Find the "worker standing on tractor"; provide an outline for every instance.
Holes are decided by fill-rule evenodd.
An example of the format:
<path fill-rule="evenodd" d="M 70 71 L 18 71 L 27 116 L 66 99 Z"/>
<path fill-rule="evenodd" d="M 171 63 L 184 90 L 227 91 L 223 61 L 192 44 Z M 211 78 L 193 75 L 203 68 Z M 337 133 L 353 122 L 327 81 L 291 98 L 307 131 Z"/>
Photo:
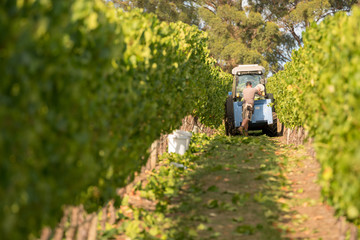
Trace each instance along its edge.
<path fill-rule="evenodd" d="M 252 88 L 252 82 L 248 81 L 246 84 L 246 88 L 243 91 L 243 96 L 242 115 L 243 120 L 241 125 L 239 128 L 240 133 L 243 135 L 248 136 L 248 132 L 249 122 L 251 119 L 254 112 L 254 104 L 255 94 L 261 95 L 261 92 L 256 88 Z"/>

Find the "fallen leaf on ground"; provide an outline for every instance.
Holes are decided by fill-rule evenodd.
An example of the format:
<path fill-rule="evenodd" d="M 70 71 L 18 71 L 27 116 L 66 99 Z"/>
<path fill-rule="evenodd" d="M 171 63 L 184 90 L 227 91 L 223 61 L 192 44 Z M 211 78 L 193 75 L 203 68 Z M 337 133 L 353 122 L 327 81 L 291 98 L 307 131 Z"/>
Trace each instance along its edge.
<path fill-rule="evenodd" d="M 185 190 L 189 189 L 190 185 L 188 184 L 186 184 L 182 186 L 181 189 Z"/>

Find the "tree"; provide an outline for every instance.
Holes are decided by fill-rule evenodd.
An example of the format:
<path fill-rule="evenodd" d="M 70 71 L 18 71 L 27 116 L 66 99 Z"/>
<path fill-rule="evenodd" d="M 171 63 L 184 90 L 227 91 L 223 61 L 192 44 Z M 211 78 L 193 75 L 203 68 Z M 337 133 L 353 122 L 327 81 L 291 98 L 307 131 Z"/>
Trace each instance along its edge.
<path fill-rule="evenodd" d="M 113 2 L 119 4 L 123 9 L 130 8 L 140 8 L 144 9 L 144 12 L 152 13 L 156 14 L 159 19 L 163 21 L 172 22 L 181 21 L 193 25 L 193 24 L 198 25 L 199 21 L 197 9 L 200 4 L 201 0 L 113 0 Z"/>
<path fill-rule="evenodd" d="M 249 0 L 249 4 L 252 8 L 253 11 L 261 13 L 266 21 L 273 21 L 277 23 L 279 27 L 292 36 L 293 40 L 296 42 L 297 46 L 301 46 L 302 42 L 301 32 L 307 27 L 309 26 L 311 21 L 319 22 L 323 20 L 326 16 L 331 15 L 338 11 L 350 11 L 352 5 L 358 2 L 358 0 L 295 0 L 291 1 L 285 0 L 279 0 L 275 1 L 271 0 Z"/>
<path fill-rule="evenodd" d="M 265 22 L 260 13 L 243 10 L 242 5 L 242 1 L 205 1 L 205 3 L 199 12 L 201 18 L 204 22 L 203 29 L 209 33 L 209 46 L 212 56 L 216 59 L 223 69 L 228 71 L 238 64 L 261 64 L 268 70 L 273 71 L 277 71 L 279 67 L 279 47 L 282 40 L 282 35 L 277 25 L 273 22 Z"/>

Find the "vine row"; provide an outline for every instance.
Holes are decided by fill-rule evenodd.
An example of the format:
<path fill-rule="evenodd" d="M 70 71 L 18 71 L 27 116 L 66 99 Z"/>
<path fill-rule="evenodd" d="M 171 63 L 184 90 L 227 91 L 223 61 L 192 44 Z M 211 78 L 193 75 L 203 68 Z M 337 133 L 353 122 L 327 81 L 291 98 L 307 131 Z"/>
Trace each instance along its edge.
<path fill-rule="evenodd" d="M 223 115 L 222 108 L 232 77 L 220 71 L 209 56 L 206 34 L 195 27 L 180 23 L 162 23 L 153 15 L 145 15 L 138 11 L 124 12 L 99 0 L 78 0 L 70 1 L 43 0 L 23 1 L 3 0 L 0 12 L 0 70 L 1 74 L 0 89 L 0 151 L 1 155 L 0 174 L 0 234 L 3 239 L 25 239 L 30 236 L 35 236 L 44 225 L 55 226 L 61 214 L 61 206 L 68 204 L 83 204 L 88 210 L 95 210 L 116 193 L 115 189 L 126 184 L 126 179 L 143 165 L 147 158 L 147 148 L 163 133 L 178 128 L 183 117 L 190 114 L 197 116 L 206 125 L 215 127 L 221 124 Z"/>
<path fill-rule="evenodd" d="M 292 53 L 292 61 L 285 65 L 285 69 L 269 79 L 268 87 L 269 91 L 273 92 L 276 99 L 276 109 L 280 121 L 288 127 L 303 126 L 309 131 L 310 136 L 314 138 L 316 152 L 322 168 L 320 179 L 323 196 L 335 207 L 337 214 L 345 216 L 348 220 L 359 224 L 360 216 L 360 150 L 359 146 L 360 138 L 360 78 L 360 12 L 359 8 L 354 8 L 350 15 L 338 12 L 335 16 L 326 18 L 320 25 L 314 24 L 303 34 L 304 46 Z"/>

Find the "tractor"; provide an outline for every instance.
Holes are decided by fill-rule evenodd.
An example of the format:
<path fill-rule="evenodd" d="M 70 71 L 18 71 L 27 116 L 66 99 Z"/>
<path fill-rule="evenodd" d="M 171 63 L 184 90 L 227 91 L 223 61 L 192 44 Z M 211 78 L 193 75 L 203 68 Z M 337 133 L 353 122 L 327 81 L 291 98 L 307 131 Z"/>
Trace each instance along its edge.
<path fill-rule="evenodd" d="M 256 64 L 257 65 L 240 65 L 232 69 L 233 79 L 232 91 L 228 93 L 228 96 L 225 105 L 225 129 L 227 135 L 236 135 L 240 133 L 238 129 L 241 125 L 242 121 L 242 107 L 243 103 L 242 99 L 243 91 L 248 81 L 252 82 L 252 87 L 259 86 L 263 88 L 265 93 L 263 96 L 255 95 L 254 112 L 251 120 L 249 124 L 249 130 L 262 130 L 263 133 L 271 137 L 278 136 L 278 125 L 277 116 L 274 110 L 274 99 L 272 94 L 266 92 L 265 68 Z"/>

